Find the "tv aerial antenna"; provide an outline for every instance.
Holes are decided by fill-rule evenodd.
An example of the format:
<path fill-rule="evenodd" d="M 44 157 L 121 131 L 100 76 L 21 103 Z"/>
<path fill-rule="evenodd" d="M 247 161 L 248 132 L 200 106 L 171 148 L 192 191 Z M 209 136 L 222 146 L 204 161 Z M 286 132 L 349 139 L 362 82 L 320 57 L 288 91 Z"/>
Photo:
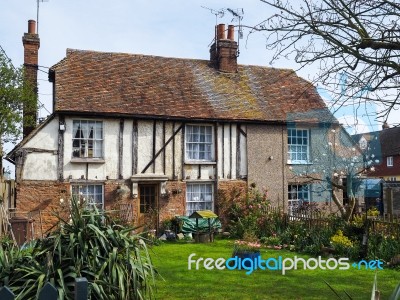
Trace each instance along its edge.
<path fill-rule="evenodd" d="M 39 34 L 39 9 L 40 5 L 38 4 L 45 2 L 49 2 L 49 0 L 36 0 L 37 4 L 37 17 L 36 24 L 37 28 L 36 29 L 36 33 Z"/>
<path fill-rule="evenodd" d="M 232 18 L 231 22 L 238 22 L 239 24 L 238 35 L 238 39 L 237 43 L 238 45 L 237 55 L 238 57 L 240 52 L 239 49 L 239 40 L 244 38 L 243 37 L 243 31 L 242 27 L 241 22 L 243 18 L 244 12 L 243 8 L 232 9 L 230 8 L 224 8 L 217 10 L 212 9 L 204 6 L 200 6 L 203 8 L 208 10 L 213 14 L 215 15 L 216 21 L 216 27 L 218 22 L 218 17 L 220 18 L 224 17 L 226 11 L 227 11 L 232 14 L 233 18 Z M 217 33 L 215 30 L 215 40 L 217 43 Z"/>
<path fill-rule="evenodd" d="M 238 33 L 238 39 L 243 39 L 243 31 L 242 27 L 241 22 L 243 18 L 244 12 L 243 8 L 239 8 L 235 9 L 227 8 L 227 11 L 231 13 L 233 16 L 231 22 L 238 22 L 239 26 Z"/>
<path fill-rule="evenodd" d="M 215 15 L 216 21 L 216 26 L 218 22 L 218 17 L 221 18 L 225 15 L 225 9 L 215 10 L 204 6 L 200 6 L 203 8 L 208 10 L 213 14 Z"/>

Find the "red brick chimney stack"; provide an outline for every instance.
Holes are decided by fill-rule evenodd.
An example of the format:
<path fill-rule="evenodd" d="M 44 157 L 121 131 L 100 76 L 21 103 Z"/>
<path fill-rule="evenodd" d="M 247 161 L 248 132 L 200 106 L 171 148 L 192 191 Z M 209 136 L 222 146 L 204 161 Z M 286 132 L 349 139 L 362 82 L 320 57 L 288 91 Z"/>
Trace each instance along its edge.
<path fill-rule="evenodd" d="M 215 43 L 211 46 L 210 53 L 210 60 L 214 66 L 221 72 L 232 73 L 237 72 L 237 50 L 238 46 L 236 41 L 234 39 L 234 26 L 229 24 L 228 29 L 228 37 L 226 38 L 225 28 L 225 24 L 220 24 L 216 26 L 216 39 Z"/>
<path fill-rule="evenodd" d="M 38 52 L 40 45 L 40 40 L 38 34 L 36 34 L 36 22 L 33 20 L 28 20 L 28 33 L 24 33 L 22 40 L 24 49 L 24 57 L 25 79 L 30 85 L 35 95 L 36 99 L 35 103 L 34 103 L 28 107 L 23 107 L 23 137 L 27 136 L 36 126 L 37 114 L 37 108 L 38 86 L 37 82 L 38 62 Z"/>

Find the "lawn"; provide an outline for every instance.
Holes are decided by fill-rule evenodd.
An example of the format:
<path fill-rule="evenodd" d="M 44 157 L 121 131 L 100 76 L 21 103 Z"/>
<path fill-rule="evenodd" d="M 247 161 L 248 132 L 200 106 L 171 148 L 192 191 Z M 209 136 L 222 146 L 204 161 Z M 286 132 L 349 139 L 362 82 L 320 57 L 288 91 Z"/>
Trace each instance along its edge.
<path fill-rule="evenodd" d="M 197 253 L 194 258 L 207 257 L 216 259 L 221 257 L 227 259 L 232 255 L 233 240 L 217 240 L 213 243 L 207 244 L 200 244 L 181 242 L 167 242 L 152 248 L 152 257 L 154 265 L 163 278 L 157 280 L 156 299 L 163 299 L 339 299 L 324 282 L 326 281 L 337 290 L 344 299 L 349 299 L 344 291 L 351 295 L 352 299 L 370 299 L 375 271 L 362 269 L 334 270 L 291 270 L 282 276 L 282 271 L 256 270 L 251 275 L 246 275 L 244 270 L 220 270 L 216 269 L 208 270 L 201 265 L 199 270 L 195 270 L 195 264 L 192 264 L 192 270 L 188 270 L 188 258 L 190 254 Z M 400 282 L 400 270 L 383 269 L 378 271 L 378 287 L 382 294 L 381 299 L 388 299 L 395 286 Z M 260 256 L 264 259 L 281 256 L 285 258 L 299 256 L 306 259 L 311 257 L 297 254 L 290 251 L 263 249 Z"/>

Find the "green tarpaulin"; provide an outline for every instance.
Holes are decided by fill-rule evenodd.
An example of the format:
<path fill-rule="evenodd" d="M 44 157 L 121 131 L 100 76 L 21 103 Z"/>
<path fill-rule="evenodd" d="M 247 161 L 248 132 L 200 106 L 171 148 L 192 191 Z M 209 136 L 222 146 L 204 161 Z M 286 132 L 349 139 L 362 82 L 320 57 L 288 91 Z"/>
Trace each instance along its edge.
<path fill-rule="evenodd" d="M 191 218 L 184 216 L 177 216 L 179 217 L 175 217 L 179 220 L 180 227 L 180 231 L 184 233 L 192 233 L 196 232 L 196 218 Z M 209 219 L 205 218 L 198 218 L 198 231 L 202 232 L 207 232 L 209 231 L 209 227 L 208 222 L 210 219 L 211 228 L 213 228 L 213 230 L 221 228 L 221 223 L 218 218 L 213 218 Z"/>

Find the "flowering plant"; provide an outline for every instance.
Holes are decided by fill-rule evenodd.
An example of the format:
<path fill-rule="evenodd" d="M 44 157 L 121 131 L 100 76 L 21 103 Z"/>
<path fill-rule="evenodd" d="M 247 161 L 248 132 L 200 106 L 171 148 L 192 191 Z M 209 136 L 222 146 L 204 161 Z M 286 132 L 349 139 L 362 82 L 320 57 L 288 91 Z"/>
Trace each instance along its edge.
<path fill-rule="evenodd" d="M 353 242 L 347 237 L 345 236 L 341 230 L 338 230 L 335 235 L 332 236 L 330 240 L 332 245 L 335 247 L 351 247 L 353 246 Z"/>
<path fill-rule="evenodd" d="M 234 252 L 256 252 L 260 250 L 261 244 L 257 241 L 256 241 L 237 240 L 236 240 L 234 244 Z"/>
<path fill-rule="evenodd" d="M 368 209 L 367 214 L 368 216 L 372 216 L 375 217 L 379 215 L 379 212 L 377 208 L 375 207 L 371 207 L 373 208 Z"/>

